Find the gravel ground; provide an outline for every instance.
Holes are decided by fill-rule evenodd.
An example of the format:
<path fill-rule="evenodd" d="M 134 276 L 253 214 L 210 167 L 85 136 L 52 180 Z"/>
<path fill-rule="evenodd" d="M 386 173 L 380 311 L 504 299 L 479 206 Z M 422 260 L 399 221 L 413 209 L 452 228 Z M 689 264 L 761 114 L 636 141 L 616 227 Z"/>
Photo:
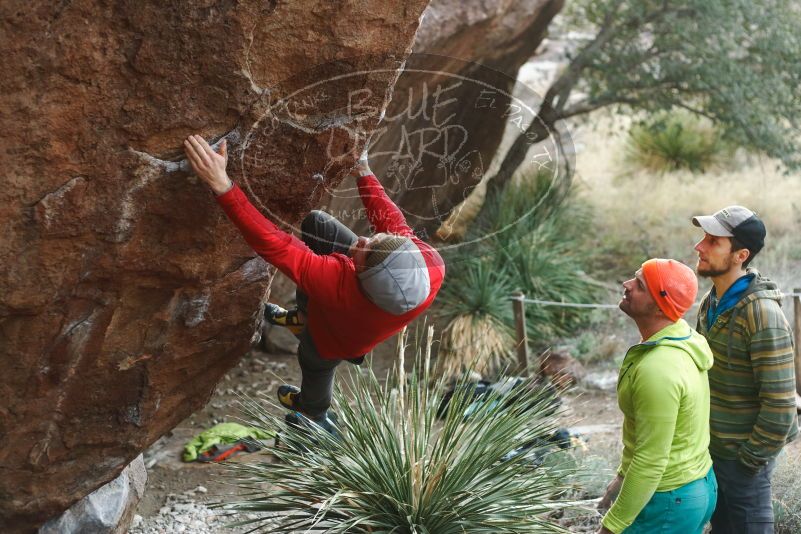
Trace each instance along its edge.
<path fill-rule="evenodd" d="M 130 534 L 175 534 L 179 533 L 196 534 L 211 534 L 222 532 L 237 534 L 249 531 L 252 527 L 244 526 L 230 528 L 225 525 L 235 521 L 231 517 L 227 517 L 222 510 L 211 508 L 197 499 L 209 493 L 205 486 L 198 486 L 179 494 L 167 494 L 164 506 L 159 509 L 158 514 L 145 518 L 137 513 L 128 532 Z M 236 517 L 238 520 L 265 517 L 255 514 L 248 514 Z M 277 520 L 265 523 L 264 527 L 269 530 L 271 525 L 277 525 Z"/>
<path fill-rule="evenodd" d="M 205 407 L 183 421 L 144 452 L 144 460 L 149 475 L 145 493 L 137 508 L 136 515 L 129 530 L 130 534 L 215 533 L 244 533 L 250 529 L 245 527 L 230 528 L 225 525 L 234 521 L 222 510 L 211 508 L 212 503 L 229 500 L 239 494 L 239 489 L 226 481 L 222 475 L 224 466 L 218 464 L 181 462 L 181 456 L 184 445 L 201 431 L 221 422 L 237 422 L 240 416 L 237 403 L 240 394 L 253 396 L 259 393 L 273 394 L 281 383 L 300 384 L 300 374 L 295 354 L 289 353 L 292 344 L 284 338 L 272 346 L 285 352 L 267 353 L 255 350 L 244 356 L 239 364 L 225 375 Z M 373 368 L 379 376 L 385 375 L 395 359 L 394 342 L 381 345 L 373 354 Z M 239 454 L 226 462 L 234 462 L 253 459 L 253 454 Z M 251 514 L 237 519 L 250 519 L 259 517 Z M 344 366 L 338 373 L 348 372 L 350 366 Z"/>

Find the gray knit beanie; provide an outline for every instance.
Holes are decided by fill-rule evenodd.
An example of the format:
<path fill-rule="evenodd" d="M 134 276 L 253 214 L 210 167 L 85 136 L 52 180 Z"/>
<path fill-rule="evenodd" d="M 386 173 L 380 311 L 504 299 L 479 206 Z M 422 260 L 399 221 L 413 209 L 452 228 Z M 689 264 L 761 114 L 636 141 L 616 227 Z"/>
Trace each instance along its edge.
<path fill-rule="evenodd" d="M 394 235 L 387 235 L 378 239 L 370 244 L 370 251 L 365 259 L 365 269 L 357 274 L 362 290 L 369 300 L 385 311 L 395 315 L 401 315 L 414 309 L 426 301 L 430 293 L 430 278 L 425 260 L 419 248 L 411 238 Z"/>
<path fill-rule="evenodd" d="M 392 252 L 398 249 L 407 242 L 410 238 L 395 235 L 387 234 L 375 241 L 370 243 L 369 248 L 370 250 L 365 259 L 365 270 L 377 265 L 384 261 Z"/>

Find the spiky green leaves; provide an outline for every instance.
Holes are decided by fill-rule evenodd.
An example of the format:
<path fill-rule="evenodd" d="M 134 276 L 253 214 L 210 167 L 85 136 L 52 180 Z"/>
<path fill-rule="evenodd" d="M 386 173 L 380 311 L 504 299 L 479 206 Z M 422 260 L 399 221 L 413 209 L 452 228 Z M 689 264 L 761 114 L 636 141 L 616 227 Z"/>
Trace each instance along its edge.
<path fill-rule="evenodd" d="M 347 384 L 348 396 L 337 390 L 334 409 L 338 412 L 340 439 L 315 427 L 306 432 L 282 431 L 283 447 L 272 451 L 277 459 L 231 464 L 236 484 L 251 491 L 244 499 L 223 505 L 239 512 L 281 513 L 282 527 L 268 527 L 271 532 L 311 531 L 337 533 L 517 533 L 562 531 L 545 518 L 550 511 L 568 505 L 557 501 L 570 468 L 554 465 L 536 467 L 526 455 L 507 457 L 514 450 L 552 435 L 555 429 L 554 401 L 548 392 L 529 383 L 516 387 L 514 396 L 492 392 L 476 403 L 469 387 L 459 388 L 451 399 L 443 421 L 436 420 L 444 389 L 443 380 L 429 386 L 427 373 L 417 366 L 401 389 L 397 379 L 382 385 L 371 370 L 352 372 Z M 262 400 L 248 400 L 243 403 L 253 424 L 269 427 L 283 426 L 281 418 L 273 415 Z M 260 531 L 259 519 L 249 521 Z"/>

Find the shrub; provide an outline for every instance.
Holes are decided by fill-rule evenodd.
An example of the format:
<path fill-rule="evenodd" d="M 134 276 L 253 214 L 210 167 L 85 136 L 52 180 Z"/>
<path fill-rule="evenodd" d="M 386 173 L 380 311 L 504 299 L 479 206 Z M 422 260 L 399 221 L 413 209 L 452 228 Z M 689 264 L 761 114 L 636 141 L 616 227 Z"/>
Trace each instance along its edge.
<path fill-rule="evenodd" d="M 585 267 L 590 263 L 594 251 L 590 243 L 591 234 L 585 230 L 584 223 L 586 219 L 577 205 L 568 205 L 554 214 L 552 218 L 545 222 L 535 231 L 521 239 L 518 246 L 505 249 L 504 255 L 511 271 L 515 285 L 530 298 L 550 301 L 584 303 L 593 301 L 598 293 L 597 287 L 588 282 L 583 275 Z M 570 332 L 585 322 L 589 316 L 587 309 L 534 305 L 526 305 L 527 324 L 529 336 L 546 342 L 554 337 Z"/>
<path fill-rule="evenodd" d="M 565 489 L 560 483 L 573 472 L 562 464 L 536 466 L 524 455 L 506 456 L 525 444 L 551 436 L 555 429 L 554 399 L 547 390 L 529 383 L 514 389 L 519 393 L 502 398 L 493 392 L 474 403 L 471 387 L 463 381 L 450 400 L 441 423 L 436 417 L 444 392 L 443 379 L 429 385 L 427 367 L 418 362 L 407 380 L 390 379 L 383 386 L 370 369 L 351 372 L 348 386 L 353 400 L 346 398 L 338 387 L 334 402 L 341 438 L 335 437 L 315 426 L 302 430 L 288 429 L 281 435 L 286 446 L 272 450 L 278 463 L 253 461 L 229 465 L 236 484 L 250 492 L 243 499 L 221 505 L 230 510 L 251 513 L 281 513 L 284 521 L 279 527 L 260 525 L 269 519 L 256 518 L 240 522 L 276 532 L 304 531 L 394 533 L 437 533 L 490 532 L 497 533 L 564 532 L 544 516 L 570 504 L 556 501 Z M 245 399 L 243 404 L 253 425 L 267 429 L 284 425 L 272 414 L 267 400 Z"/>
<path fill-rule="evenodd" d="M 459 264 L 450 265 L 445 284 L 439 296 L 440 315 L 446 322 L 439 353 L 440 370 L 445 376 L 454 377 L 469 368 L 483 374 L 500 369 L 512 361 L 513 355 L 512 311 L 509 297 L 513 290 L 509 277 L 505 273 L 494 270 L 487 260 L 479 258 L 465 261 Z"/>
<path fill-rule="evenodd" d="M 565 483 L 574 487 L 568 492 L 567 497 L 576 501 L 581 504 L 565 511 L 559 515 L 559 524 L 572 532 L 597 532 L 602 518 L 596 507 L 598 498 L 604 495 L 607 485 L 615 477 L 615 466 L 608 457 L 590 453 L 585 449 L 577 447 L 561 453 L 567 457 L 567 463 L 573 462 L 575 474 L 569 476 Z"/>
<path fill-rule="evenodd" d="M 437 314 L 448 323 L 443 333 L 440 361 L 446 373 L 454 374 L 468 368 L 482 372 L 497 370 L 512 361 L 514 340 L 510 295 L 520 289 L 530 298 L 555 301 L 588 302 L 599 292 L 583 275 L 584 267 L 589 264 L 594 254 L 586 209 L 571 199 L 561 207 L 553 205 L 554 193 L 550 187 L 550 174 L 537 174 L 511 183 L 500 193 L 488 199 L 488 204 L 466 235 L 465 244 L 450 250 L 446 257 L 448 271 L 443 288 L 437 300 Z M 586 310 L 528 304 L 526 311 L 529 338 L 541 344 L 582 324 L 588 316 Z"/>
<path fill-rule="evenodd" d="M 705 172 L 718 162 L 725 149 L 724 145 L 716 131 L 710 125 L 703 123 L 698 119 L 685 114 L 662 115 L 651 121 L 633 126 L 629 133 L 629 141 L 627 149 L 627 159 L 632 163 L 642 168 L 663 173 L 684 170 L 695 172 Z"/>

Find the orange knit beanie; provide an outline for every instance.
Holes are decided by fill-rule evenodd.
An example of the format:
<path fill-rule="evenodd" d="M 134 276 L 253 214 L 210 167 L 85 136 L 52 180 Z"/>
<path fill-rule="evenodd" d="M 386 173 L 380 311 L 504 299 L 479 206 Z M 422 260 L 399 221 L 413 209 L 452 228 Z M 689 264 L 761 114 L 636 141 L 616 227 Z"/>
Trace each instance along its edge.
<path fill-rule="evenodd" d="M 642 264 L 642 273 L 649 291 L 659 307 L 669 319 L 677 322 L 694 303 L 698 289 L 698 284 L 696 276 L 692 269 L 680 262 L 670 259 L 651 259 Z"/>

